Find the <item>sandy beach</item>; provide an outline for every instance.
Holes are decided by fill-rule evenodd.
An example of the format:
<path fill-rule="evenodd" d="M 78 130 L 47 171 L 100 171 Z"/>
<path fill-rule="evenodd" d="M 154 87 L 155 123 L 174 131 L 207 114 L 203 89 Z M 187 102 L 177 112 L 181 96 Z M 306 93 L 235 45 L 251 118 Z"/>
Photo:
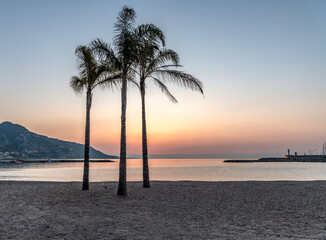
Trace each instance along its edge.
<path fill-rule="evenodd" d="M 326 239 L 326 181 L 300 182 L 153 182 L 151 189 L 143 189 L 139 182 L 128 183 L 129 197 L 116 197 L 117 182 L 91 183 L 89 191 L 80 191 L 81 183 L 17 182 L 5 182 L 0 182 L 0 233 L 0 239 Z"/>

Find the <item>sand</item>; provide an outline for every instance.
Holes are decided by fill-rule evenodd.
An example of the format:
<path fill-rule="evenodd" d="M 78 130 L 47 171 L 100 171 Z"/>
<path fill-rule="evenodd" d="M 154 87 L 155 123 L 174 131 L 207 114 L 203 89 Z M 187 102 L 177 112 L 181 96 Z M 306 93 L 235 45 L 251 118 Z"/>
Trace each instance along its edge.
<path fill-rule="evenodd" d="M 80 191 L 81 183 L 20 182 L 0 182 L 0 239 L 249 239 L 326 239 L 326 182 L 322 181 L 312 182 L 153 182 L 151 189 L 143 189 L 140 182 L 133 182 L 128 184 L 129 197 L 116 197 L 117 182 L 91 183 L 89 191 Z"/>

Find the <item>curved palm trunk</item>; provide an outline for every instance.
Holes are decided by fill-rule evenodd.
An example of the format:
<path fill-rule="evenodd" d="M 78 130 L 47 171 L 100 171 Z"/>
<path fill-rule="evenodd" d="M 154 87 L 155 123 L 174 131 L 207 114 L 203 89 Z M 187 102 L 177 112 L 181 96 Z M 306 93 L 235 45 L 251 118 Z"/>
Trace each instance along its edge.
<path fill-rule="evenodd" d="M 127 94 L 127 81 L 126 74 L 124 74 L 122 83 L 121 98 L 121 130 L 120 149 L 120 153 L 119 174 L 119 183 L 118 188 L 117 195 L 125 196 L 127 195 L 127 191 L 126 170 L 126 114 Z"/>
<path fill-rule="evenodd" d="M 142 144 L 143 164 L 143 187 L 146 188 L 150 188 L 149 172 L 148 159 L 148 153 L 147 140 L 146 121 L 145 102 L 145 88 L 144 83 L 141 83 L 141 91 L 142 111 Z"/>
<path fill-rule="evenodd" d="M 88 90 L 87 94 L 86 107 L 86 117 L 85 136 L 84 155 L 84 166 L 83 181 L 82 190 L 88 190 L 89 188 L 89 159 L 90 139 L 90 113 L 92 98 L 92 94 Z"/>

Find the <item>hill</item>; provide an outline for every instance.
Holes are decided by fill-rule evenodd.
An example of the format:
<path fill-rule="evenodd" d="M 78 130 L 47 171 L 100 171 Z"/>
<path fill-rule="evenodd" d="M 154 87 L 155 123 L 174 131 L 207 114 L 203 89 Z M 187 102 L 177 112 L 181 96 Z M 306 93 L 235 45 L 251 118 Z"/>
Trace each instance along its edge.
<path fill-rule="evenodd" d="M 53 159 L 57 158 L 64 159 L 76 159 L 84 157 L 84 145 L 78 143 L 65 141 L 60 140 L 41 135 L 31 132 L 23 126 L 9 122 L 4 122 L 0 124 L 0 158 L 6 158 L 11 157 L 16 158 L 39 159 L 45 159 L 49 158 Z M 94 149 L 95 148 L 90 148 L 90 158 L 96 159 L 119 158 L 116 156 L 108 155 Z"/>

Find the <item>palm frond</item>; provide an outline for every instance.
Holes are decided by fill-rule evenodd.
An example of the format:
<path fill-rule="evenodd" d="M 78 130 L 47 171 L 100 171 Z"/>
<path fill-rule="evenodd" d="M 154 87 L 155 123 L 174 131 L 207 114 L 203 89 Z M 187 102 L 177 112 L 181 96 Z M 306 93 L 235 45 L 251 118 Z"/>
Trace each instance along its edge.
<path fill-rule="evenodd" d="M 169 99 L 171 102 L 176 103 L 178 102 L 176 98 L 172 95 L 165 84 L 163 83 L 158 79 L 154 77 L 150 77 L 154 80 L 154 82 L 161 90 Z"/>
<path fill-rule="evenodd" d="M 80 94 L 83 90 L 85 86 L 85 81 L 81 80 L 78 76 L 73 76 L 70 81 L 70 85 L 72 89 L 73 89 L 75 93 Z"/>
<path fill-rule="evenodd" d="M 136 37 L 136 41 L 137 41 L 142 44 L 145 43 L 153 45 L 155 44 L 156 45 L 162 44 L 163 48 L 165 45 L 165 37 L 163 31 L 159 28 L 153 24 L 142 24 L 133 30 Z"/>
<path fill-rule="evenodd" d="M 87 79 L 88 81 L 93 81 L 90 79 L 94 79 L 94 74 L 97 68 L 97 64 L 92 52 L 91 49 L 86 46 L 78 46 L 76 49 L 75 54 L 77 58 L 77 64 L 79 71 L 79 75 L 83 78 Z M 89 85 L 93 85 L 91 84 L 93 83 L 89 82 Z"/>
<path fill-rule="evenodd" d="M 114 30 L 117 34 L 118 35 L 122 32 L 127 31 L 131 31 L 133 28 L 135 22 L 136 16 L 136 12 L 134 11 L 135 10 L 126 6 L 127 5 L 123 6 L 121 11 L 119 12 L 117 17 L 116 20 L 117 20 L 115 24 L 114 25 Z"/>
<path fill-rule="evenodd" d="M 163 49 L 161 50 L 156 52 L 155 55 L 148 65 L 145 71 L 146 76 L 149 76 L 159 68 L 163 67 L 161 66 L 170 65 L 167 63 L 172 62 L 172 64 L 176 66 L 180 66 L 179 61 L 179 56 L 176 52 L 171 49 Z"/>
<path fill-rule="evenodd" d="M 166 69 L 164 70 L 156 70 L 155 73 L 163 78 L 164 80 L 192 90 L 201 92 L 203 95 L 203 87 L 202 83 L 198 79 L 193 76 L 182 71 L 174 70 L 170 70 Z"/>
<path fill-rule="evenodd" d="M 121 63 L 114 52 L 114 51 L 109 44 L 108 44 L 101 39 L 97 38 L 98 39 L 94 39 L 90 44 L 90 47 L 94 53 L 98 56 L 103 63 L 105 62 L 115 66 L 116 69 L 121 69 Z"/>
<path fill-rule="evenodd" d="M 136 15 L 135 11 L 131 8 L 124 6 L 118 15 L 117 20 L 114 26 L 115 35 L 113 39 L 113 44 L 115 47 L 119 56 L 121 57 L 123 65 L 126 66 L 130 64 L 130 59 L 134 59 L 132 58 L 134 51 L 135 43 L 133 31 L 134 30 L 134 26 Z"/>
<path fill-rule="evenodd" d="M 101 39 L 100 38 L 96 38 L 90 43 L 90 47 L 94 53 L 95 53 L 101 58 L 105 58 L 109 53 L 110 55 L 111 50 L 110 45 L 105 42 Z"/>
<path fill-rule="evenodd" d="M 138 71 L 137 66 L 135 63 L 134 65 L 129 68 L 131 69 L 129 69 L 132 74 L 133 72 L 133 75 L 136 75 L 140 77 L 141 75 L 140 71 Z"/>
<path fill-rule="evenodd" d="M 115 88 L 120 88 L 121 84 L 121 73 L 119 72 L 111 73 L 113 72 L 103 72 L 97 77 L 96 82 L 92 87 L 92 89 L 96 88 L 98 86 L 102 87 L 104 89 L 109 89 L 113 90 Z"/>
<path fill-rule="evenodd" d="M 129 82 L 132 87 L 138 87 L 136 88 L 140 89 L 140 87 L 139 83 L 135 80 L 133 79 L 135 78 L 129 77 L 128 77 L 127 81 L 128 79 L 128 84 Z"/>
<path fill-rule="evenodd" d="M 168 65 L 163 65 L 156 68 L 157 69 L 168 68 L 173 67 L 177 68 L 180 67 L 184 67 L 182 65 L 172 64 L 166 64 Z"/>

